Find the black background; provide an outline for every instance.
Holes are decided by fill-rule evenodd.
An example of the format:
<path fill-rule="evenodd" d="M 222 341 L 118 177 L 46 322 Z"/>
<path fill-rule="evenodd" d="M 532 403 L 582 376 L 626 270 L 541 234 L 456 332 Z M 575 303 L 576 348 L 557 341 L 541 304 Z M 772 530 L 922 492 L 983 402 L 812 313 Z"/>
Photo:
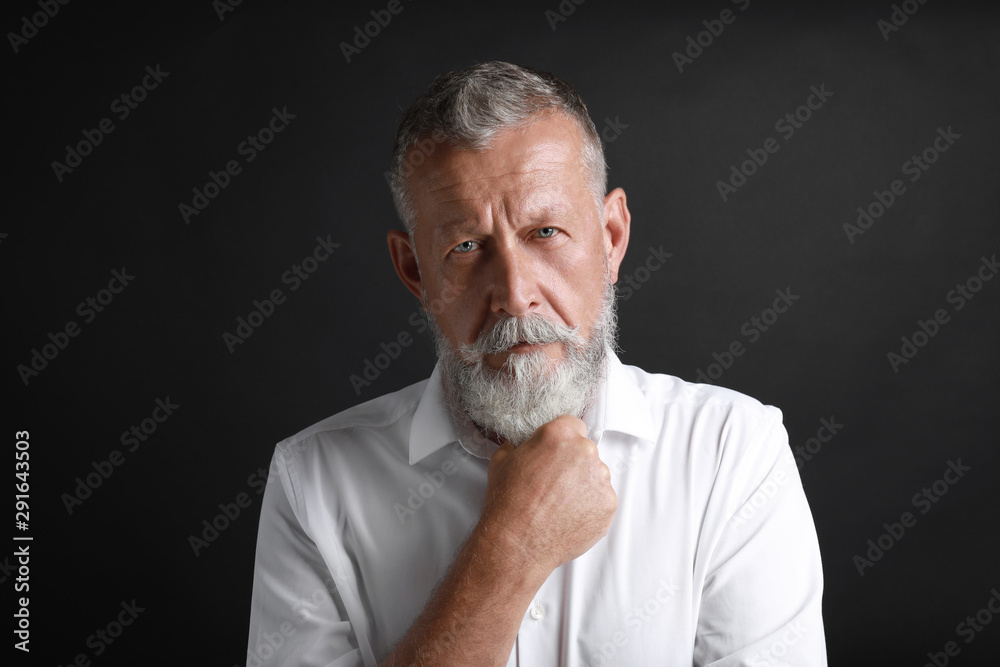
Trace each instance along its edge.
<path fill-rule="evenodd" d="M 632 240 L 622 273 L 644 281 L 620 307 L 622 361 L 691 380 L 736 340 L 746 349 L 716 381 L 782 408 L 793 449 L 815 436 L 824 417 L 843 425 L 800 469 L 818 528 L 826 574 L 825 622 L 831 664 L 921 665 L 952 640 L 961 651 L 949 664 L 988 665 L 1000 657 L 1000 617 L 967 642 L 955 626 L 984 607 L 1000 580 L 997 529 L 997 334 L 1000 281 L 989 280 L 960 311 L 945 296 L 1000 250 L 998 231 L 997 11 L 928 1 L 885 39 L 876 22 L 890 19 L 892 4 L 727 2 L 651 5 L 589 0 L 551 26 L 560 3 L 402 3 L 403 9 L 348 63 L 340 47 L 386 3 L 245 2 L 221 15 L 214 3 L 68 3 L 15 53 L 8 40 L 4 148 L 7 213 L 0 225 L 4 299 L 4 448 L 14 451 L 16 430 L 30 431 L 30 530 L 30 537 L 31 656 L 16 652 L 17 664 L 63 665 L 84 653 L 95 664 L 242 664 L 244 660 L 261 476 L 277 441 L 337 411 L 426 377 L 434 363 L 430 339 L 410 324 L 417 305 L 391 271 L 384 232 L 397 224 L 384 176 L 399 115 L 438 73 L 497 58 L 552 71 L 578 87 L 599 129 L 618 124 L 606 146 L 612 186 L 624 186 L 633 216 Z M 286 301 L 231 353 L 222 337 L 274 289 L 284 289 Z M 177 208 L 234 158 L 243 169 L 188 225 Z M 781 147 L 724 202 L 715 184 L 771 136 Z M 852 244 L 843 228 L 898 178 L 906 192 Z M 116 127 L 60 182 L 51 166 L 107 116 Z M 236 147 L 285 107 L 296 118 L 249 164 Z M 861 576 L 854 560 L 908 510 L 917 522 Z M 87 324 L 75 308 L 124 267 L 135 279 Z M 788 139 L 776 131 L 775 123 L 821 85 L 834 94 Z M 895 371 L 887 358 L 941 307 L 951 319 Z M 71 320 L 81 331 L 25 385 L 18 370 Z M 119 438 L 167 397 L 180 407 L 131 453 Z M 911 500 L 957 460 L 972 468 L 924 515 Z M 280 277 L 313 251 L 318 236 L 341 244 L 295 292 Z M 736 18 L 680 72 L 672 57 L 728 7 Z M 63 499 L 117 448 L 125 461 L 69 514 Z M 252 503 L 196 555 L 189 540 L 242 492 Z M 740 331 L 786 288 L 800 298 L 754 343 Z M 933 143 L 939 127 L 961 135 L 915 183 L 900 169 Z M 157 66 L 170 74 L 123 120 L 110 104 Z M 87 639 L 133 600 L 145 611 L 98 655 Z M 417 339 L 357 392 L 350 380 L 403 331 Z M 18 32 L 37 3 L 7 3 L 0 27 Z M 14 599 L 13 542 L 1 555 L 3 589 Z M 652 274 L 636 270 L 660 247 L 673 256 Z"/>

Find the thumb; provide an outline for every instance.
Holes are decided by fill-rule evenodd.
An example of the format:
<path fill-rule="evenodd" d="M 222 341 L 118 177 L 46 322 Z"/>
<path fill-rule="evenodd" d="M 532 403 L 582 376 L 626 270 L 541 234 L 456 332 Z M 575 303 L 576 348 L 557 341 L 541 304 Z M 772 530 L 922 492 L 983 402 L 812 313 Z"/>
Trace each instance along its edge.
<path fill-rule="evenodd" d="M 488 468 L 488 480 L 493 474 L 499 468 L 515 449 L 514 445 L 508 441 L 504 440 L 500 446 L 501 447 L 492 454 Z"/>
<path fill-rule="evenodd" d="M 491 457 L 491 466 L 495 464 L 499 464 L 508 457 L 511 453 L 515 451 L 515 447 L 512 443 L 505 439 L 504 438 L 499 448 Z"/>

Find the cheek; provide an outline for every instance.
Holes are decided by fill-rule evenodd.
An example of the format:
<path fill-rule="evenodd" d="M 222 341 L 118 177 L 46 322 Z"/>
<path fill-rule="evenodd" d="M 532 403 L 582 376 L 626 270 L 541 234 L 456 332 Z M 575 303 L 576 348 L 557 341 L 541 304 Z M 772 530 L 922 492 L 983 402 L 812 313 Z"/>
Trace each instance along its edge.
<path fill-rule="evenodd" d="M 433 295 L 429 292 L 426 306 L 435 317 L 443 333 L 454 343 L 473 343 L 479 331 L 478 323 L 482 320 L 481 314 L 484 310 L 487 302 L 474 282 L 446 279 L 434 284 Z"/>
<path fill-rule="evenodd" d="M 597 248 L 581 247 L 576 251 L 568 253 L 549 263 L 545 271 L 545 279 L 540 283 L 548 301 L 568 324 L 581 326 L 583 330 L 587 329 L 596 316 L 604 289 L 605 275 L 603 256 Z"/>

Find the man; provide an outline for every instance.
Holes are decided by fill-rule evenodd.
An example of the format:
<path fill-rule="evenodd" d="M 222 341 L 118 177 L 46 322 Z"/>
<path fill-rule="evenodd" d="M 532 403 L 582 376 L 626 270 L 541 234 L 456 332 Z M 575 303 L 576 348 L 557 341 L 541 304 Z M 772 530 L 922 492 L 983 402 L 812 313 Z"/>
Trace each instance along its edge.
<path fill-rule="evenodd" d="M 717 665 L 826 665 L 821 607 L 822 575 L 816 533 L 778 410 L 735 392 L 621 365 L 615 354 L 616 324 L 613 287 L 629 241 L 630 214 L 621 188 L 607 193 L 601 142 L 577 92 L 553 75 L 492 61 L 441 76 L 402 118 L 394 151 L 393 194 L 406 230 L 389 232 L 388 245 L 396 273 L 428 312 L 439 359 L 430 379 L 338 414 L 277 445 L 261 512 L 247 665 Z"/>

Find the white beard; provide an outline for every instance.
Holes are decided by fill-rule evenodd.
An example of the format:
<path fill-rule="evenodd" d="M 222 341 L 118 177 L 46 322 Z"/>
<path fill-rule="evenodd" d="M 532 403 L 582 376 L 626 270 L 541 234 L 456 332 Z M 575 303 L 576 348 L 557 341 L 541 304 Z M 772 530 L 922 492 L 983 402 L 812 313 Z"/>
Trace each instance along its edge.
<path fill-rule="evenodd" d="M 617 335 L 616 295 L 609 279 L 602 297 L 601 309 L 589 340 L 578 335 L 578 327 L 568 327 L 538 315 L 504 318 L 489 331 L 482 332 L 475 343 L 456 350 L 441 331 L 432 313 L 429 318 L 442 368 L 446 399 L 452 415 L 462 423 L 471 422 L 486 435 L 518 445 L 530 438 L 538 427 L 562 415 L 582 417 L 593 401 L 605 375 L 608 350 L 615 350 Z M 500 353 L 521 342 L 535 344 L 562 343 L 566 355 L 560 360 L 553 360 L 543 349 L 525 353 L 511 353 L 500 369 L 491 368 L 485 363 L 484 355 Z"/>

